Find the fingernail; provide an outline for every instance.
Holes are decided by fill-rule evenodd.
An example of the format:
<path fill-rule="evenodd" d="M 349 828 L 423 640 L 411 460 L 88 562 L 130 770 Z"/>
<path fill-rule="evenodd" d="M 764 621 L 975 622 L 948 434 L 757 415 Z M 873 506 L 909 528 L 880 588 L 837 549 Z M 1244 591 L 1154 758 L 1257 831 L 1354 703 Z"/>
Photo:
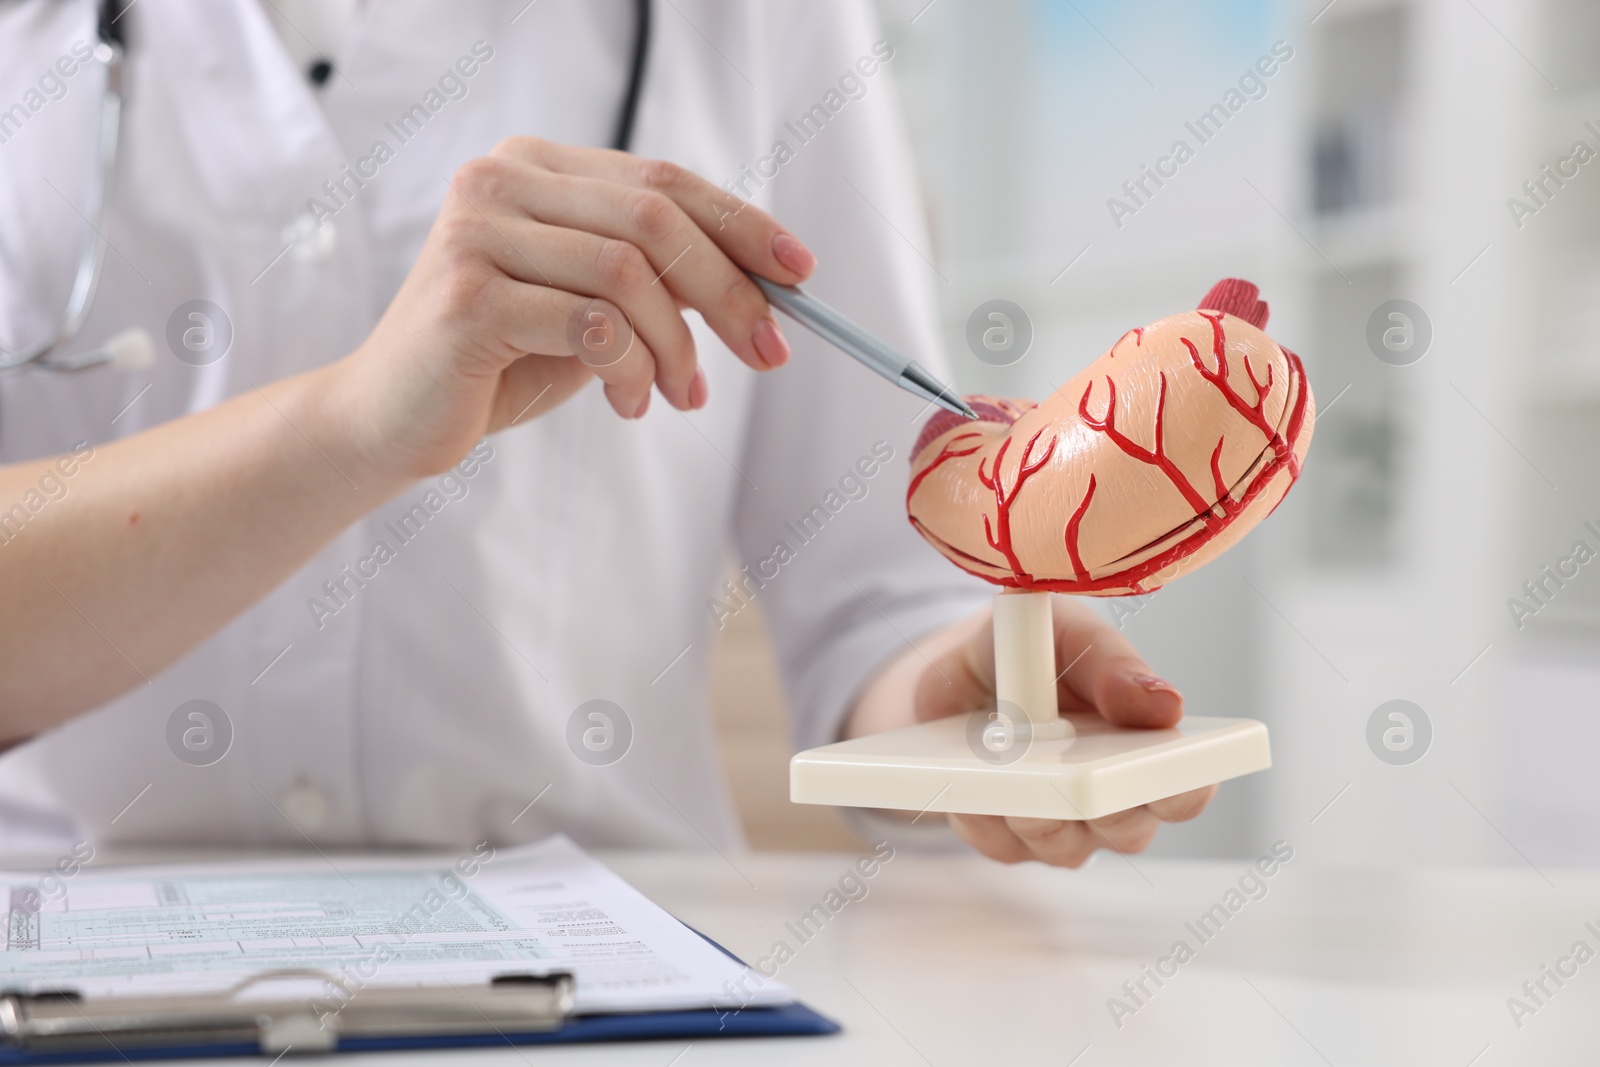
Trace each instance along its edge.
<path fill-rule="evenodd" d="M 769 316 L 758 321 L 752 335 L 752 342 L 758 354 L 768 367 L 774 368 L 783 365 L 789 359 L 791 351 L 789 345 L 775 321 Z"/>
<path fill-rule="evenodd" d="M 708 384 L 703 367 L 697 367 L 694 377 L 691 382 L 688 393 L 689 407 L 698 410 L 704 406 L 708 398 Z"/>
<path fill-rule="evenodd" d="M 634 419 L 642 418 L 646 413 L 649 407 L 652 396 L 648 393 L 644 396 L 643 400 L 633 415 Z"/>
<path fill-rule="evenodd" d="M 774 256 L 783 266 L 796 273 L 803 276 L 809 275 L 817 263 L 816 256 L 797 238 L 786 232 L 780 232 L 773 237 L 771 248 Z"/>
<path fill-rule="evenodd" d="M 1131 676 L 1131 680 L 1149 692 L 1165 692 L 1181 697 L 1181 695 L 1175 686 L 1161 678 L 1150 674 L 1136 674 Z"/>

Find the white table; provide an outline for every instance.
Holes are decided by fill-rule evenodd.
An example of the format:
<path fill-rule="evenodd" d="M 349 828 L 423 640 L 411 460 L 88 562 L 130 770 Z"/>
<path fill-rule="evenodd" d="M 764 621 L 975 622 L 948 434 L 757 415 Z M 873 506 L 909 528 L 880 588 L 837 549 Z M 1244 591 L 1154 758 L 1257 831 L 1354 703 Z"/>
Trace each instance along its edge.
<path fill-rule="evenodd" d="M 967 857 L 900 853 L 868 882 L 868 896 L 847 905 L 803 945 L 786 927 L 834 888 L 854 857 L 830 854 L 601 854 L 607 863 L 667 909 L 753 963 L 785 939 L 797 952 L 778 974 L 810 1005 L 845 1025 L 837 1037 L 645 1043 L 601 1046 L 363 1055 L 354 1064 L 526 1065 L 603 1064 L 698 1067 L 703 1064 L 1054 1065 L 1335 1065 L 1339 1067 L 1600 1064 L 1600 956 L 1586 963 L 1536 1011 L 1514 1026 L 1506 1002 L 1581 939 L 1599 953 L 1600 907 L 1600 875 L 1553 870 L 1353 871 L 1318 868 L 1298 856 L 1266 881 L 1267 895 L 1246 904 L 1204 943 L 1185 925 L 1219 902 L 1248 865 L 1101 857 L 1083 872 L 1000 866 Z M 1106 1003 L 1140 974 L 1182 938 L 1196 953 L 1163 983 L 1118 1028 Z"/>

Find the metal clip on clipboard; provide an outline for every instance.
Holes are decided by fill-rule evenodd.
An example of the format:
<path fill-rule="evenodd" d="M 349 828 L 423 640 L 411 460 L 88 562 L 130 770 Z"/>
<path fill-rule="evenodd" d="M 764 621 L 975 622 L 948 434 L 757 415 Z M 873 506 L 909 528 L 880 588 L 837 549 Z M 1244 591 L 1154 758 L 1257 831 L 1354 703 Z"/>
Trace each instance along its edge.
<path fill-rule="evenodd" d="M 333 1051 L 342 1037 L 387 1037 L 525 1033 L 560 1029 L 572 1009 L 574 977 L 569 973 L 503 975 L 484 985 L 351 988 L 341 976 L 317 969 L 279 969 L 256 974 L 219 993 L 196 996 L 153 996 L 82 999 L 76 993 L 0 994 L 0 1044 L 34 1053 L 78 1051 L 110 1048 L 256 1044 L 262 1053 Z M 239 1000 L 239 994 L 262 982 L 306 978 L 321 980 L 340 992 L 340 996 Z"/>

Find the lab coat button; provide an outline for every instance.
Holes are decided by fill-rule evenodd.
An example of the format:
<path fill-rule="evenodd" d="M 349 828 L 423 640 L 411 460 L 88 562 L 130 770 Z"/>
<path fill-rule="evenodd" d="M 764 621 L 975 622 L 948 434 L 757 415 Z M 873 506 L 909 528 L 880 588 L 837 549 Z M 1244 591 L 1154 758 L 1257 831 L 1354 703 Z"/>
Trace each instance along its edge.
<path fill-rule="evenodd" d="M 307 212 L 299 215 L 283 229 L 281 239 L 290 246 L 294 259 L 299 262 L 310 264 L 325 262 L 332 254 L 336 245 L 337 233 L 333 221 L 326 219 L 320 221 Z"/>
<path fill-rule="evenodd" d="M 321 828 L 327 821 L 329 805 L 324 793 L 306 780 L 300 779 L 282 795 L 281 806 L 284 814 L 301 832 L 313 832 Z"/>

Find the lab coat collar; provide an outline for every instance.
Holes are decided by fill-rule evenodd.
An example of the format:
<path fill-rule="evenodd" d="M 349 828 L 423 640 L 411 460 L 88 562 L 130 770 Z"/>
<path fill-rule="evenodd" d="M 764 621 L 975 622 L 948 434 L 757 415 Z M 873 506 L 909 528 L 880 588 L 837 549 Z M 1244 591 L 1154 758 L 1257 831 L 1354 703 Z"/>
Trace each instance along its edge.
<path fill-rule="evenodd" d="M 181 128 L 207 199 L 218 218 L 280 227 L 299 205 L 284 201 L 285 189 L 315 189 L 317 179 L 340 154 L 338 142 L 310 84 L 295 66 L 257 0 L 153 0 L 128 12 L 137 21 L 131 28 L 130 66 L 139 65 L 145 78 L 163 83 L 163 94 L 173 100 Z M 265 173 L 304 170 L 305 182 L 265 178 Z M 137 83 L 129 94 L 135 108 Z"/>

